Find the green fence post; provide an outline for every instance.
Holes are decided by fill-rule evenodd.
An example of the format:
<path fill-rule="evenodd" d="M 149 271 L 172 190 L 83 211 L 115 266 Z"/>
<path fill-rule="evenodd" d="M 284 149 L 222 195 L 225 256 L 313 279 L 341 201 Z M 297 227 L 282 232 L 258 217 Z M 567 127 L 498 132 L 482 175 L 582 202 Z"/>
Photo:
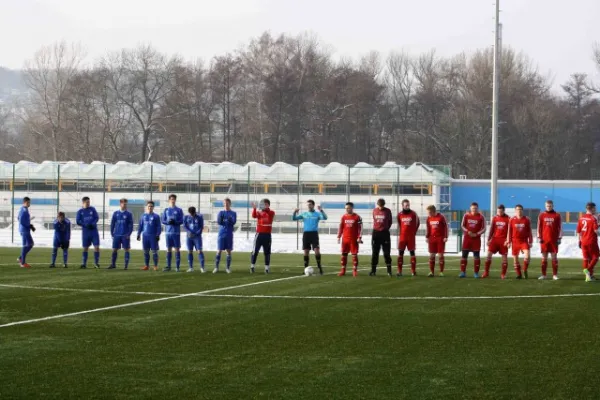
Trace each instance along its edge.
<path fill-rule="evenodd" d="M 57 190 L 56 197 L 57 209 L 56 211 L 58 215 L 58 213 L 60 209 L 60 164 L 57 164 Z"/>
<path fill-rule="evenodd" d="M 12 201 L 11 199 L 12 205 L 11 204 L 12 209 L 11 218 L 12 218 L 11 231 L 11 243 L 14 243 L 14 238 L 15 216 L 15 180 L 16 168 L 16 164 L 13 164 L 12 177 Z"/>
<path fill-rule="evenodd" d="M 198 168 L 198 211 L 200 214 L 201 200 L 201 165 L 199 165 Z"/>
<path fill-rule="evenodd" d="M 105 239 L 105 234 L 106 214 L 106 164 L 103 164 L 103 202 L 102 215 L 103 219 L 102 220 L 102 227 L 103 231 L 102 238 Z"/>

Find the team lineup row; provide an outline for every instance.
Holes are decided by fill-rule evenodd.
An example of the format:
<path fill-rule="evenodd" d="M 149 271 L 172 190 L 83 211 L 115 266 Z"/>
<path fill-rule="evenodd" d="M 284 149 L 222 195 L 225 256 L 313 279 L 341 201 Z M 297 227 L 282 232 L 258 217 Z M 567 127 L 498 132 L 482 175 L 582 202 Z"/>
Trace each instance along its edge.
<path fill-rule="evenodd" d="M 194 272 L 194 258 L 197 253 L 201 271 L 205 273 L 205 262 L 202 245 L 203 217 L 191 206 L 186 216 L 176 204 L 177 196 L 173 194 L 169 196 L 169 205 L 160 216 L 154 213 L 154 202 L 147 201 L 146 212 L 140 217 L 136 239 L 142 242 L 144 253 L 144 271 L 149 269 L 151 252 L 154 271 L 159 269 L 158 243 L 164 226 L 167 249 L 165 272 L 171 270 L 173 256 L 175 252 L 175 270 L 180 271 L 181 227 L 185 230 L 188 253 L 188 272 Z M 502 256 L 501 278 L 506 279 L 508 263 L 508 252 L 511 247 L 517 279 L 527 278 L 530 261 L 530 250 L 533 245 L 533 234 L 529 218 L 523 215 L 523 207 L 517 204 L 513 218 L 506 215 L 504 206 L 500 205 L 491 222 L 487 238 L 488 252 L 482 279 L 489 276 L 493 254 L 498 253 Z M 553 279 L 558 280 L 558 249 L 562 236 L 561 215 L 554 210 L 552 201 L 548 200 L 538 218 L 537 239 L 540 244 L 542 255 L 540 280 L 547 278 L 548 254 L 551 258 Z M 479 278 L 482 237 L 485 233 L 487 224 L 476 203 L 472 203 L 461 224 L 463 235 L 461 264 L 459 277 L 465 278 L 469 252 L 474 255 L 474 277 Z M 358 253 L 362 238 L 362 218 L 354 212 L 354 204 L 348 201 L 338 229 L 338 241 L 341 245 L 341 269 L 338 276 L 346 275 L 348 257 L 352 256 L 352 275 L 358 275 Z M 371 275 L 376 275 L 380 252 L 383 252 L 388 275 L 392 277 L 391 234 L 393 219 L 391 210 L 385 206 L 385 199 L 379 199 L 372 215 L 373 221 Z M 403 200 L 401 212 L 397 214 L 398 240 L 397 277 L 403 276 L 404 252 L 409 251 L 411 275 L 416 275 L 416 238 L 420 223 L 418 215 L 411 209 L 409 200 Z M 586 214 L 579 219 L 577 231 L 583 255 L 583 271 L 588 282 L 594 280 L 594 268 L 600 256 L 598 245 L 598 220 L 595 203 L 587 203 Z M 429 252 L 429 276 L 434 277 L 437 256 L 440 277 L 444 274 L 444 256 L 449 230 L 445 217 L 432 205 L 427 207 L 426 236 Z M 309 199 L 305 213 L 296 208 L 292 217 L 293 221 L 303 221 L 304 227 L 303 238 L 304 266 L 308 268 L 310 251 L 314 251 L 319 273 L 323 274 L 318 233 L 319 221 L 327 220 L 327 214 L 320 206 L 315 209 L 315 202 Z M 250 271 L 254 272 L 258 254 L 262 248 L 265 259 L 265 272 L 269 273 L 271 250 L 271 234 L 275 214 L 268 199 L 263 199 L 258 207 L 253 203 L 252 217 L 257 220 L 254 248 L 251 254 Z M 127 210 L 127 199 L 120 199 L 120 207 L 112 216 L 110 230 L 113 239 L 111 269 L 115 269 L 119 249 L 124 249 L 124 268 L 128 269 L 130 257 L 130 240 L 134 227 L 133 214 Z M 83 250 L 81 268 L 87 268 L 89 247 L 94 247 L 94 267 L 99 268 L 100 252 L 98 226 L 99 216 L 88 197 L 83 197 L 81 209 L 77 212 L 76 223 L 82 228 L 82 244 Z M 225 198 L 224 209 L 218 213 L 217 220 L 219 227 L 214 272 L 218 272 L 222 253 L 226 252 L 226 272 L 231 272 L 231 255 L 233 248 L 233 234 L 238 215 L 231 208 L 231 201 Z M 67 266 L 69 244 L 71 233 L 71 223 L 61 211 L 54 223 L 54 236 L 51 268 L 55 267 L 58 249 L 63 249 L 63 266 Z M 35 231 L 29 216 L 30 199 L 25 197 L 18 216 L 23 245 L 19 262 L 21 267 L 30 268 L 25 259 L 35 244 L 31 233 Z M 522 269 L 519 258 L 520 254 L 524 255 Z"/>

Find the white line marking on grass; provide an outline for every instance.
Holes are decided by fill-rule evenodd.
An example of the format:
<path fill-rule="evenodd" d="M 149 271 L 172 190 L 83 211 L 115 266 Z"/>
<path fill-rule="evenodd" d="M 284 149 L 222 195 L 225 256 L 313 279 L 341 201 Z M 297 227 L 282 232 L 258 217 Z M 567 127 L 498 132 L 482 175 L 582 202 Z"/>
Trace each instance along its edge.
<path fill-rule="evenodd" d="M 302 274 L 297 276 L 268 280 L 233 286 L 212 289 L 204 291 L 159 298 L 111 306 L 88 310 L 57 315 L 27 320 L 13 322 L 0 325 L 1 328 L 27 324 L 69 317 L 104 311 L 112 310 L 164 301 L 181 298 L 196 296 L 229 290 L 264 284 L 288 280 L 301 278 L 305 277 Z"/>
<path fill-rule="evenodd" d="M 286 299 L 309 300 L 488 300 L 511 299 L 530 299 L 553 298 L 578 297 L 589 297 L 600 296 L 600 293 L 579 293 L 565 294 L 543 295 L 519 295 L 497 296 L 406 296 L 315 296 L 274 295 L 238 295 L 216 294 L 200 294 L 199 292 L 198 297 L 212 297 L 229 298 L 252 299 Z"/>
<path fill-rule="evenodd" d="M 178 293 L 155 292 L 133 291 L 106 290 L 100 289 L 74 288 L 51 287 L 33 286 L 23 285 L 9 284 L 0 284 L 0 287 L 23 289 L 33 289 L 51 291 L 83 292 L 97 293 L 118 294 L 145 295 L 168 296 L 177 295 Z"/>

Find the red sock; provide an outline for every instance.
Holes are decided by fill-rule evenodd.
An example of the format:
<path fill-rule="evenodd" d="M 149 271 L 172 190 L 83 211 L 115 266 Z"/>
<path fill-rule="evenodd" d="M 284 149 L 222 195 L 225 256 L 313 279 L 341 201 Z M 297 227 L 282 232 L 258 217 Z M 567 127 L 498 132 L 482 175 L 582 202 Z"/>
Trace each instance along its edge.
<path fill-rule="evenodd" d="M 475 273 L 479 273 L 480 269 L 480 266 L 481 262 L 480 258 L 475 258 L 474 261 L 474 271 Z"/>
<path fill-rule="evenodd" d="M 429 268 L 431 273 L 434 273 L 435 263 L 435 256 L 429 258 Z"/>
<path fill-rule="evenodd" d="M 525 259 L 524 262 L 524 271 L 528 271 L 528 269 L 530 261 L 529 259 Z"/>
<path fill-rule="evenodd" d="M 403 263 L 403 256 L 401 255 L 398 256 L 397 265 L 397 269 L 398 273 L 402 273 Z"/>
<path fill-rule="evenodd" d="M 583 259 L 582 262 L 582 267 L 585 271 L 585 269 L 589 269 L 589 265 L 588 265 L 589 263 L 587 259 Z"/>
<path fill-rule="evenodd" d="M 439 266 L 440 272 L 444 273 L 445 261 L 444 256 L 445 255 L 441 254 L 439 256 Z"/>
<path fill-rule="evenodd" d="M 593 277 L 594 274 L 594 269 L 596 264 L 598 263 L 599 259 L 598 257 L 593 257 L 589 264 L 588 269 L 588 270 Z"/>
<path fill-rule="evenodd" d="M 460 267 L 461 272 L 466 272 L 467 263 L 467 259 L 463 258 L 461 258 Z"/>
<path fill-rule="evenodd" d="M 506 262 L 502 262 L 502 275 L 506 275 L 507 271 L 508 263 Z M 520 266 L 519 269 L 520 271 Z"/>
<path fill-rule="evenodd" d="M 489 273 L 492 262 L 492 260 L 491 258 L 487 258 L 485 264 L 485 272 L 488 273 Z"/>
<path fill-rule="evenodd" d="M 541 265 L 541 271 L 543 276 L 546 276 L 547 272 L 547 260 L 545 259 L 543 259 Z"/>
<path fill-rule="evenodd" d="M 521 274 L 521 267 L 519 263 L 517 262 L 518 263 L 514 264 L 514 268 L 517 275 L 518 276 L 522 275 Z"/>
<path fill-rule="evenodd" d="M 553 275 L 557 275 L 558 271 L 558 262 L 557 258 L 555 261 L 553 258 L 552 263 L 552 265 Z"/>
<path fill-rule="evenodd" d="M 347 255 L 342 255 L 341 258 L 341 266 L 344 268 L 346 268 L 347 264 Z"/>
<path fill-rule="evenodd" d="M 353 270 L 354 269 L 356 270 L 358 267 L 358 255 L 352 255 Z"/>
<path fill-rule="evenodd" d="M 410 261 L 411 269 L 411 273 L 416 274 L 416 258 L 415 256 L 411 256 Z"/>

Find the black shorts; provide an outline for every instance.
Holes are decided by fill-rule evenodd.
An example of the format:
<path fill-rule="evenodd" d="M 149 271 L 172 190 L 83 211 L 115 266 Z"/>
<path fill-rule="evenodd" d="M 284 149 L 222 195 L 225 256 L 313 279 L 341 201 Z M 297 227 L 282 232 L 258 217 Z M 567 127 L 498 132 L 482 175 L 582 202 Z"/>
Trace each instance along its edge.
<path fill-rule="evenodd" d="M 302 241 L 303 243 L 303 250 L 312 250 L 317 249 L 320 247 L 319 242 L 319 236 L 318 232 L 304 232 Z"/>

